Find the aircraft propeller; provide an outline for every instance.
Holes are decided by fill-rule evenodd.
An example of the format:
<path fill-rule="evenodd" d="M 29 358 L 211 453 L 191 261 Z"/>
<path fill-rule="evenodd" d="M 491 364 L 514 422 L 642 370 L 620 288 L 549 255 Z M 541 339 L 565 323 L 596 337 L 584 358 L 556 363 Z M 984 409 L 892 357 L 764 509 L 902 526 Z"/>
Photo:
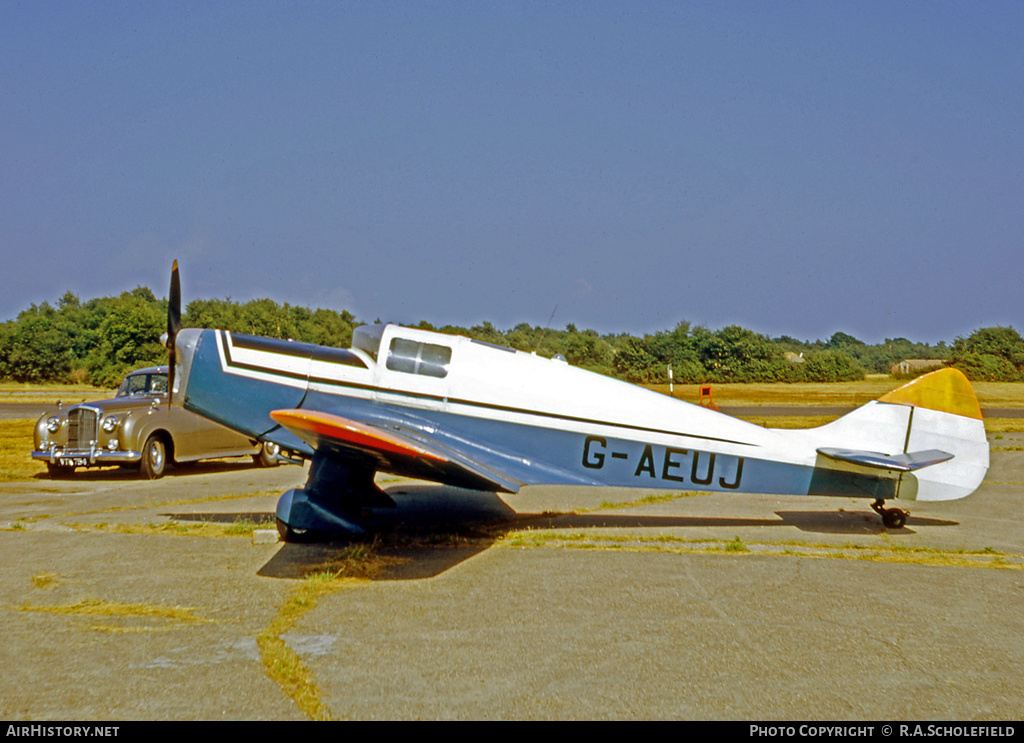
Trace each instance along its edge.
<path fill-rule="evenodd" d="M 180 283 L 177 260 L 174 260 L 172 270 L 168 301 L 167 336 L 168 360 L 168 398 L 169 408 L 174 389 L 176 362 L 176 337 L 181 328 L 181 300 Z"/>

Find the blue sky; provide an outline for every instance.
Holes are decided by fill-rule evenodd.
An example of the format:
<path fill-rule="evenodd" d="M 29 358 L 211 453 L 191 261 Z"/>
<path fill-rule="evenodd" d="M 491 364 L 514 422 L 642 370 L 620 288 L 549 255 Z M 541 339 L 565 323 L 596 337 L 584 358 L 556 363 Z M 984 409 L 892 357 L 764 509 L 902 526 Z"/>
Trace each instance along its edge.
<path fill-rule="evenodd" d="M 171 260 L 181 264 L 184 299 L 270 297 L 280 302 L 351 310 L 359 319 L 470 325 L 489 320 L 499 327 L 551 323 L 634 334 L 672 328 L 680 319 L 714 328 L 736 323 L 766 334 L 825 339 L 840 329 L 872 343 L 896 336 L 937 343 L 991 324 L 1022 326 L 1020 297 L 1024 288 L 1024 4 L 1016 2 L 568 2 L 126 2 L 4 1 L 0 3 L 0 320 L 71 290 L 84 299 L 147 285 L 165 296 Z"/>

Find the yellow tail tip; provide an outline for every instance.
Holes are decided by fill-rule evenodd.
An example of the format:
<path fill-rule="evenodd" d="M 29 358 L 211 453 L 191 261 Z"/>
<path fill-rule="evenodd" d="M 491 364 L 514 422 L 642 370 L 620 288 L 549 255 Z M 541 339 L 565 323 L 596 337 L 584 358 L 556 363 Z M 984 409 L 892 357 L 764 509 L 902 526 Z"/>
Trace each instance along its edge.
<path fill-rule="evenodd" d="M 879 398 L 880 402 L 909 405 L 982 420 L 981 410 L 971 384 L 960 371 L 952 368 L 945 368 L 921 376 Z"/>

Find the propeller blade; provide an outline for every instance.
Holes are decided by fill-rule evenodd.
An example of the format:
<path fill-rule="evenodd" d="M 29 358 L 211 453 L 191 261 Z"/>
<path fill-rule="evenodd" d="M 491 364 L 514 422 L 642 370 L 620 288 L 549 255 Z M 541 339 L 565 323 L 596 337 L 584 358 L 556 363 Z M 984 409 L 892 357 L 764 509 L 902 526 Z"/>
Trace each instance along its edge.
<path fill-rule="evenodd" d="M 179 272 L 176 259 L 173 263 L 170 288 L 169 292 L 168 323 L 167 327 L 168 337 L 167 343 L 169 348 L 173 348 L 175 338 L 177 334 L 181 329 L 181 298 Z"/>
<path fill-rule="evenodd" d="M 167 339 L 168 355 L 168 404 L 170 408 L 174 387 L 176 364 L 176 337 L 181 328 L 181 299 L 179 274 L 177 261 L 174 259 L 168 301 Z"/>

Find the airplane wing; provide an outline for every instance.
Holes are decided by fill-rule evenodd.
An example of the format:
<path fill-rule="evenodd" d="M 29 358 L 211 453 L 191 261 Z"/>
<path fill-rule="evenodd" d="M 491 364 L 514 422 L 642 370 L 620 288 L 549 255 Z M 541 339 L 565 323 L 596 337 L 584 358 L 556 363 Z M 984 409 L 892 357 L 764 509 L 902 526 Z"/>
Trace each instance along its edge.
<path fill-rule="evenodd" d="M 270 417 L 311 446 L 314 450 L 344 461 L 368 463 L 376 470 L 416 478 L 448 482 L 462 487 L 505 492 L 517 492 L 523 482 L 467 456 L 431 438 L 420 431 L 393 425 L 386 427 L 324 412 L 309 410 L 292 409 L 271 411 Z"/>

